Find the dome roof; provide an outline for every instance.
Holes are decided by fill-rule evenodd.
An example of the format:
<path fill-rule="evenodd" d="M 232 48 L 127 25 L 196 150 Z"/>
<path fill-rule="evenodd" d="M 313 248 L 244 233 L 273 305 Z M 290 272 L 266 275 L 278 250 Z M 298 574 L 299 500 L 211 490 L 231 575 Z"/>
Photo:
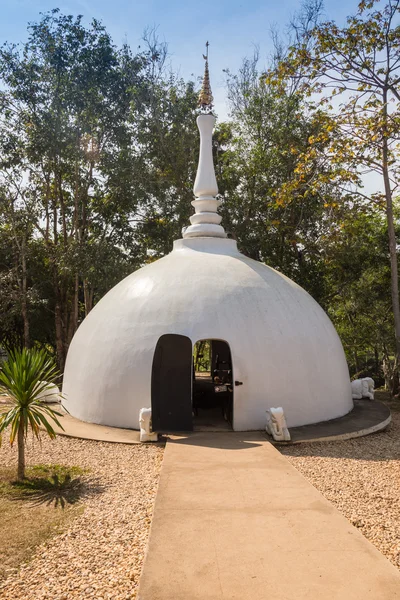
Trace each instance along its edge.
<path fill-rule="evenodd" d="M 238 430 L 264 429 L 266 420 L 265 410 L 272 406 L 283 406 L 289 427 L 329 420 L 347 414 L 353 407 L 347 365 L 339 337 L 326 314 L 307 292 L 282 274 L 239 253 L 234 240 L 198 237 L 176 241 L 172 252 L 165 257 L 136 271 L 118 284 L 98 303 L 79 328 L 72 341 L 68 355 L 64 380 L 65 405 L 72 415 L 86 421 L 119 427 L 138 428 L 139 409 L 151 405 L 151 373 L 155 348 L 160 336 L 169 333 L 185 335 L 194 343 L 202 339 L 222 339 L 230 345 L 234 378 L 244 384 L 234 388 L 233 429 Z"/>

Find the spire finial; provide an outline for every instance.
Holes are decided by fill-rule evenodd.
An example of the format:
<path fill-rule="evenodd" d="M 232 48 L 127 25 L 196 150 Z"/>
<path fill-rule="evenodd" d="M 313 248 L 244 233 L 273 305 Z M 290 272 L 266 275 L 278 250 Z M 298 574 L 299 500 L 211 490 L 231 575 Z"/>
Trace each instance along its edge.
<path fill-rule="evenodd" d="M 210 82 L 208 63 L 208 55 L 209 43 L 207 40 L 206 45 L 206 53 L 203 57 L 205 61 L 205 68 L 203 80 L 202 87 L 199 94 L 198 105 L 202 113 L 208 114 L 212 112 L 213 104 L 213 99 Z"/>
<path fill-rule="evenodd" d="M 191 225 L 183 231 L 183 238 L 215 237 L 220 238 L 227 238 L 224 228 L 220 225 L 222 217 L 216 212 L 221 202 L 217 197 L 218 190 L 213 161 L 212 142 L 212 134 L 216 119 L 212 112 L 212 96 L 209 79 L 208 64 L 208 41 L 206 45 L 205 66 L 205 71 L 202 89 L 199 96 L 200 115 L 196 118 L 200 134 L 200 148 L 198 168 L 193 190 L 196 197 L 191 203 L 195 210 L 195 214 L 190 217 Z"/>

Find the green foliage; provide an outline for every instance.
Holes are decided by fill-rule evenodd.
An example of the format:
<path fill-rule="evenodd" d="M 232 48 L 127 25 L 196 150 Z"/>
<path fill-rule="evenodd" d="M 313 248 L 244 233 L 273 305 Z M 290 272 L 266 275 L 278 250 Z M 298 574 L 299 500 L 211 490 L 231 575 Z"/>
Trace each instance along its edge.
<path fill-rule="evenodd" d="M 35 307 L 32 301 L 33 285 L 29 263 L 30 247 L 41 245 L 42 268 L 47 278 L 47 309 L 54 314 L 53 334 L 60 367 L 64 365 L 66 350 L 81 318 L 90 311 L 94 303 L 105 291 L 102 281 L 109 286 L 127 272 L 127 265 L 135 266 L 137 246 L 130 244 L 132 234 L 128 217 L 135 208 L 135 166 L 132 160 L 135 132 L 131 124 L 132 118 L 139 113 L 146 96 L 146 66 L 151 59 L 143 53 L 134 57 L 128 47 L 116 48 L 102 25 L 94 19 L 87 29 L 82 24 L 82 17 L 63 16 L 55 9 L 29 27 L 30 37 L 22 48 L 5 45 L 0 51 L 0 76 L 3 88 L 0 105 L 0 165 L 3 184 L 3 200 L 0 207 L 1 234 L 10 238 L 14 248 L 13 257 L 14 265 L 4 272 L 19 297 L 23 313 L 25 345 L 29 345 L 29 326 Z"/>
<path fill-rule="evenodd" d="M 80 322 L 105 293 L 132 270 L 170 250 L 173 240 L 187 223 L 190 210 L 191 188 L 197 157 L 197 133 L 193 125 L 196 97 L 193 85 L 164 72 L 165 48 L 149 33 L 143 50 L 135 56 L 127 45 L 117 48 L 103 26 L 94 19 L 88 28 L 83 26 L 81 17 L 66 16 L 55 9 L 29 26 L 29 39 L 22 47 L 6 45 L 0 49 L 0 77 L 2 85 L 0 108 L 0 277 L 6 292 L 1 301 L 5 316 L 0 319 L 1 343 L 30 345 L 32 339 L 51 344 L 55 348 L 59 366 L 62 371 L 70 341 Z"/>
<path fill-rule="evenodd" d="M 24 349 L 11 351 L 9 357 L 3 364 L 0 373 L 0 392 L 6 394 L 10 400 L 11 406 L 3 409 L 0 415 L 0 439 L 6 429 L 10 427 L 10 444 L 13 445 L 18 434 L 19 468 L 19 477 L 24 478 L 24 465 L 23 444 L 30 429 L 36 438 L 40 439 L 40 427 L 43 427 L 50 438 L 54 439 L 56 435 L 50 420 L 63 429 L 57 417 L 62 416 L 59 412 L 52 409 L 40 400 L 40 395 L 47 389 L 49 385 L 57 381 L 59 377 L 59 373 L 53 360 L 44 349 Z"/>
<path fill-rule="evenodd" d="M 137 176 L 136 185 L 141 189 L 140 214 L 135 232 L 136 239 L 146 253 L 144 260 L 153 260 L 162 256 L 171 251 L 173 240 L 181 237 L 182 228 L 188 225 L 192 207 L 193 193 L 192 189 L 196 171 L 198 156 L 198 133 L 195 125 L 197 97 L 193 83 L 185 82 L 171 74 L 168 78 L 161 77 L 151 80 L 149 104 L 138 120 L 138 142 L 142 148 L 141 163 L 142 167 Z"/>
<path fill-rule="evenodd" d="M 40 426 L 44 426 L 49 436 L 55 439 L 55 432 L 46 417 L 50 417 L 58 426 L 63 428 L 56 417 L 62 414 L 45 405 L 39 398 L 48 387 L 59 379 L 59 373 L 53 360 L 44 349 L 24 349 L 11 351 L 8 360 L 3 363 L 0 373 L 0 390 L 7 395 L 13 406 L 0 415 L 0 435 L 10 425 L 10 444 L 14 443 L 20 424 L 22 424 L 25 436 L 30 428 L 35 436 L 40 439 Z"/>
<path fill-rule="evenodd" d="M 360 2 L 357 14 L 348 17 L 345 26 L 340 27 L 334 22 L 315 23 L 296 37 L 295 42 L 289 50 L 267 74 L 265 80 L 283 98 L 295 83 L 296 94 L 309 98 L 308 107 L 320 125 L 319 132 L 309 137 L 309 146 L 299 154 L 295 176 L 284 183 L 278 193 L 283 203 L 288 203 L 294 195 L 324 194 L 327 184 L 335 191 L 333 197 L 328 194 L 326 204 L 334 209 L 343 202 L 354 215 L 353 207 L 357 207 L 359 213 L 380 210 L 386 219 L 387 244 L 389 249 L 390 285 L 395 348 L 394 374 L 392 386 L 393 393 L 398 391 L 400 359 L 400 304 L 399 299 L 398 246 L 395 217 L 397 183 L 399 175 L 399 153 L 400 95 L 398 89 L 400 66 L 398 58 L 400 43 L 400 27 L 398 23 L 400 4 L 398 0 L 390 1 L 383 7 L 373 0 Z M 362 175 L 374 173 L 381 177 L 381 191 L 369 194 L 364 190 Z M 379 271 L 370 281 L 381 279 L 383 273 Z M 315 160 L 320 162 L 321 168 L 315 170 Z"/>
<path fill-rule="evenodd" d="M 387 260 L 387 229 L 384 217 L 376 210 L 365 210 L 361 213 L 358 209 L 348 207 L 340 212 L 341 219 L 338 228 L 332 231 L 324 240 L 324 252 L 326 297 L 322 301 L 334 323 L 343 343 L 348 359 L 351 375 L 356 376 L 372 375 L 379 385 L 389 384 L 389 375 L 382 365 L 388 365 L 395 351 L 395 345 L 393 337 L 393 316 L 390 293 L 390 267 Z"/>
<path fill-rule="evenodd" d="M 210 340 L 201 340 L 196 342 L 193 349 L 193 356 L 194 366 L 195 372 L 211 372 L 211 344 Z"/>
<path fill-rule="evenodd" d="M 301 96 L 293 94 L 278 95 L 273 87 L 266 85 L 257 67 L 258 56 L 245 61 L 238 75 L 228 77 L 228 86 L 232 108 L 232 123 L 219 126 L 215 136 L 217 143 L 217 163 L 219 187 L 225 199 L 222 209 L 225 226 L 237 240 L 242 251 L 254 259 L 263 261 L 284 273 L 308 289 L 319 300 L 323 293 L 323 263 L 320 253 L 319 241 L 326 228 L 330 226 L 326 206 L 326 197 L 333 192 L 327 182 L 325 193 L 294 194 L 284 199 L 279 193 L 283 186 L 295 179 L 298 166 L 298 158 L 309 146 L 310 137 L 319 133 L 319 125 L 309 114 Z M 318 174 L 324 167 L 316 157 L 313 166 Z"/>

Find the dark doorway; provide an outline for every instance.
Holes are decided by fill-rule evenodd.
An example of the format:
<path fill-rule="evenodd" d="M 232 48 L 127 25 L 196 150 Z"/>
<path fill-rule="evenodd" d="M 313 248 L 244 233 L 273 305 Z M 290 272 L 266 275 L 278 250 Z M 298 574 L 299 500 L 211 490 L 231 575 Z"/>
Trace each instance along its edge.
<path fill-rule="evenodd" d="M 163 432 L 191 431 L 193 427 L 192 408 L 192 371 L 193 367 L 192 354 L 192 342 L 188 337 L 174 334 L 167 334 L 160 337 L 157 343 L 153 360 L 152 370 L 151 391 L 152 415 L 152 431 Z"/>
<path fill-rule="evenodd" d="M 194 426 L 195 430 L 231 430 L 233 421 L 233 374 L 231 354 L 229 346 L 224 340 L 199 340 L 194 346 L 193 357 L 193 404 Z"/>

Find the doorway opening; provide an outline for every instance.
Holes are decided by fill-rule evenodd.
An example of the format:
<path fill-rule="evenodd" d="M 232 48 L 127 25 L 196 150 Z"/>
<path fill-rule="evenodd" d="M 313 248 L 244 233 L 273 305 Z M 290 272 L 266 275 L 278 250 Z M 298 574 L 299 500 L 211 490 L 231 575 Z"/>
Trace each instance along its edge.
<path fill-rule="evenodd" d="M 222 340 L 205 339 L 195 342 L 193 350 L 193 389 L 192 393 L 193 421 L 194 430 L 232 430 L 233 418 L 233 374 L 231 352 L 228 343 Z"/>

